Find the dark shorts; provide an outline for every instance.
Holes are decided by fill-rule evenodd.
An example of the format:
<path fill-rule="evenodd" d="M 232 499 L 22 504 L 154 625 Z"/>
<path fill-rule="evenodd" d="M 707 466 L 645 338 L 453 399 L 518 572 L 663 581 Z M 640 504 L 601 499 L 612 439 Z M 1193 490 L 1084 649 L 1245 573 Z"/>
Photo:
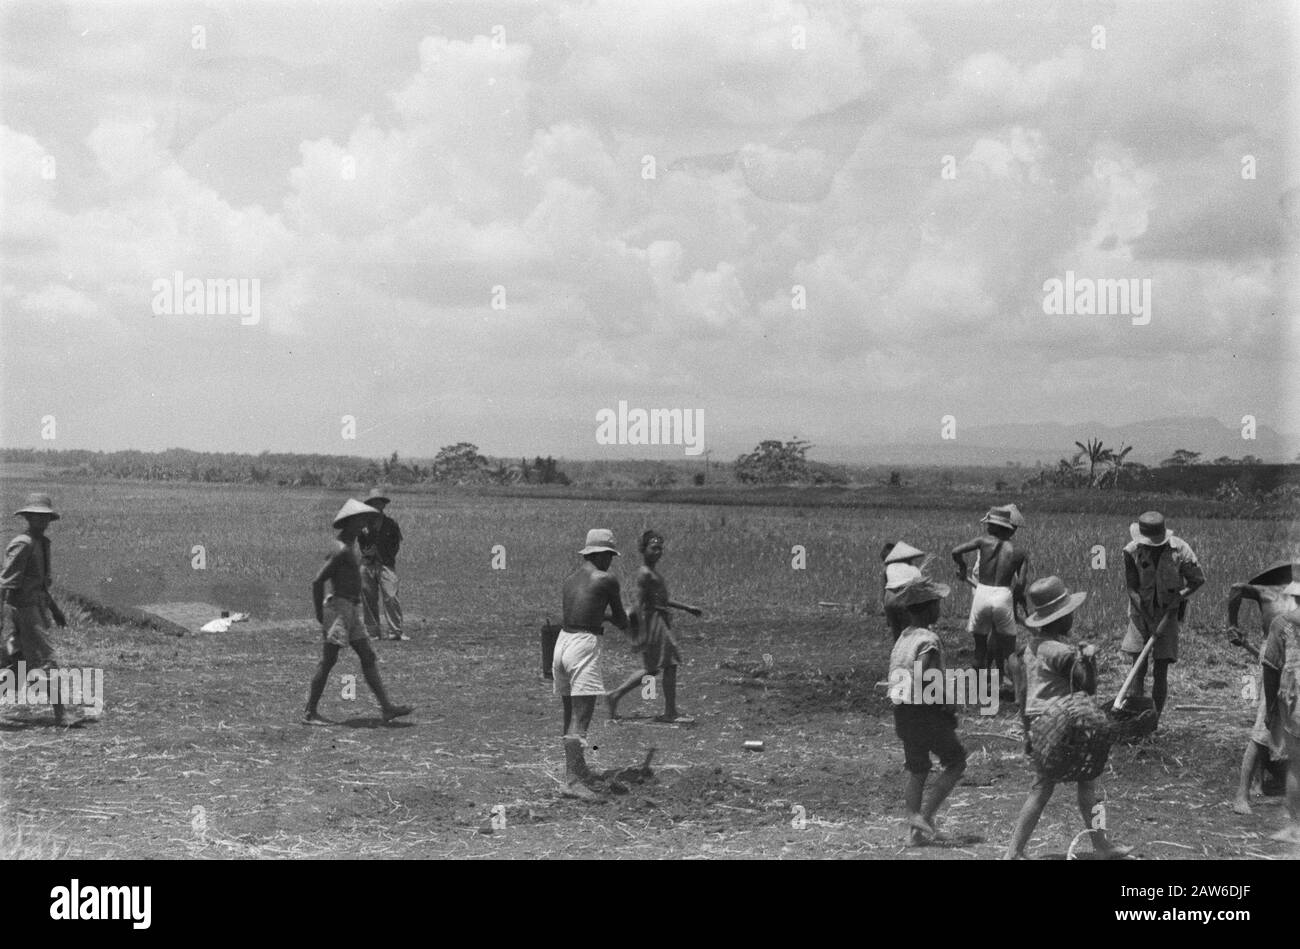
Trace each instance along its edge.
<path fill-rule="evenodd" d="M 934 753 L 943 768 L 947 768 L 964 763 L 967 757 L 965 749 L 956 736 L 956 717 L 940 708 L 905 704 L 894 707 L 896 733 L 904 746 L 905 768 L 909 773 L 926 774 L 932 770 L 930 755 Z"/>

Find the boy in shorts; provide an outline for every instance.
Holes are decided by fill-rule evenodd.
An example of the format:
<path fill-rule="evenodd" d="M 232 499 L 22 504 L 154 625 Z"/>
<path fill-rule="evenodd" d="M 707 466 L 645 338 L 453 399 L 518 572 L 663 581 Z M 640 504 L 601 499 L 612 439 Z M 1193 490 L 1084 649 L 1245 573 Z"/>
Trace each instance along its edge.
<path fill-rule="evenodd" d="M 1034 719 L 1044 711 L 1051 700 L 1080 690 L 1093 695 L 1096 690 L 1095 647 L 1090 644 L 1080 650 L 1064 642 L 1073 626 L 1073 614 L 1087 597 L 1086 593 L 1071 593 L 1058 577 L 1050 576 L 1034 582 L 1027 590 L 1028 603 L 1032 608 L 1024 623 L 1036 632 L 1021 654 L 1012 663 L 1016 687 L 1016 701 L 1020 705 L 1026 740 L 1026 753 L 1031 750 L 1030 733 Z M 1038 773 L 1020 813 L 1004 859 L 1027 859 L 1025 848 L 1054 790 L 1056 782 Z M 1114 846 L 1107 837 L 1103 819 L 1097 822 L 1095 811 L 1098 794 L 1097 780 L 1077 781 L 1078 807 L 1090 835 L 1094 851 L 1103 859 L 1125 859 L 1132 849 Z"/>
<path fill-rule="evenodd" d="M 941 640 L 930 628 L 940 617 L 942 599 L 950 594 L 949 586 L 919 578 L 903 588 L 898 601 L 909 613 L 910 622 L 900 635 L 892 650 L 890 660 L 890 694 L 894 704 L 895 731 L 903 746 L 907 777 L 905 797 L 910 846 L 921 846 L 932 840 L 945 840 L 934 828 L 935 815 L 966 769 L 966 752 L 956 735 L 956 710 L 948 705 L 914 704 L 914 698 L 924 692 L 916 678 L 933 669 L 943 673 L 944 665 Z M 925 788 L 932 766 L 931 753 L 938 757 L 942 769 L 925 799 Z"/>
<path fill-rule="evenodd" d="M 380 703 L 384 723 L 413 712 L 411 707 L 393 703 L 388 696 L 378 670 L 377 661 L 360 615 L 362 591 L 361 567 L 357 539 L 365 527 L 379 524 L 380 512 L 354 499 L 348 499 L 332 523 L 338 534 L 324 565 L 311 583 L 313 608 L 323 636 L 322 658 L 311 680 L 306 710 L 301 721 L 303 725 L 322 726 L 332 724 L 320 715 L 317 709 L 330 673 L 342 648 L 350 645 L 359 656 L 365 680 Z M 332 588 L 329 596 L 324 595 L 327 583 Z"/>

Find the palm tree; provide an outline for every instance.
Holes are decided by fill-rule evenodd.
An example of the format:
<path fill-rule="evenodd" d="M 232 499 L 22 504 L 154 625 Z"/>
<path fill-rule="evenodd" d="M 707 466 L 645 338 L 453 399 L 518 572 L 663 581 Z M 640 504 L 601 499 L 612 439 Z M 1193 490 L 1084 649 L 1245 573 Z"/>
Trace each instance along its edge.
<path fill-rule="evenodd" d="M 1107 475 L 1110 474 L 1112 490 L 1117 486 L 1119 475 L 1125 466 L 1125 457 L 1133 450 L 1133 446 L 1122 446 L 1118 451 L 1110 449 L 1106 451 L 1105 461 L 1111 465 L 1109 472 L 1103 472 L 1099 486 L 1103 486 Z"/>
<path fill-rule="evenodd" d="M 1080 450 L 1080 457 L 1086 457 L 1089 463 L 1088 480 L 1089 487 L 1095 486 L 1095 473 L 1097 465 L 1105 461 L 1109 454 L 1099 439 L 1092 438 L 1086 443 L 1076 441 L 1076 445 Z"/>

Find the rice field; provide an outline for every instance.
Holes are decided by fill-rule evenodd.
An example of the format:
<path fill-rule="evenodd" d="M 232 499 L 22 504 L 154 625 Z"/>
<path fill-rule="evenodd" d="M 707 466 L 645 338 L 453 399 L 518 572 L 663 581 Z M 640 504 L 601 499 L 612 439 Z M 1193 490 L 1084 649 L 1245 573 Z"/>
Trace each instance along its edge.
<path fill-rule="evenodd" d="M 98 857 L 355 856 L 851 856 L 919 859 L 997 856 L 1029 781 L 1011 710 L 962 722 L 972 765 L 950 801 L 947 819 L 972 839 L 957 849 L 901 847 L 901 758 L 887 700 L 872 687 L 886 668 L 888 640 L 877 606 L 880 544 L 900 538 L 937 555 L 928 572 L 950 582 L 949 547 L 978 533 L 981 511 L 728 506 L 397 493 L 389 510 L 406 534 L 398 568 L 411 643 L 379 643 L 383 673 L 394 696 L 418 706 L 409 726 L 384 728 L 364 685 L 348 700 L 337 682 L 358 672 L 354 658 L 341 660 L 321 711 L 341 722 L 336 729 L 306 729 L 295 724 L 319 645 L 307 587 L 330 542 L 329 521 L 347 495 L 313 489 L 130 483 L 43 483 L 13 477 L 0 482 L 7 511 L 29 490 L 48 489 L 64 517 L 50 528 L 58 588 L 121 609 L 156 603 L 201 602 L 252 616 L 226 633 L 173 636 L 71 609 L 72 627 L 55 635 L 64 665 L 104 667 L 108 698 L 102 722 L 67 732 L 45 726 L 48 710 L 0 711 L 1 841 L 10 852 Z M 1295 522 L 1171 518 L 1171 528 L 1198 552 L 1209 581 L 1195 597 L 1170 700 L 1197 710 L 1167 713 L 1160 734 L 1141 746 L 1116 748 L 1111 763 L 1112 826 L 1147 857 L 1275 857 L 1278 808 L 1267 802 L 1246 818 L 1226 810 L 1252 711 L 1238 694 L 1250 660 L 1221 641 L 1228 585 L 1277 559 L 1300 554 Z M 702 619 L 682 619 L 682 705 L 701 720 L 688 730 L 652 726 L 655 702 L 629 700 L 626 725 L 593 724 L 593 765 L 614 771 L 639 765 L 654 747 L 654 773 L 608 804 L 591 809 L 559 799 L 559 704 L 539 677 L 538 626 L 559 616 L 559 588 L 589 527 L 610 527 L 626 554 L 615 566 L 627 578 L 636 568 L 635 537 L 651 526 L 668 537 L 662 570 L 675 596 L 704 607 Z M 1089 594 L 1075 634 L 1103 646 L 1102 692 L 1115 692 L 1124 671 L 1113 649 L 1125 623 L 1121 551 L 1132 516 L 1037 512 L 1018 500 L 1029 524 L 1019 533 L 1038 574 L 1055 573 Z M 968 590 L 955 587 L 939 627 L 952 663 L 969 659 Z M 1060 855 L 1079 828 L 1065 800 L 1051 806 L 1035 837 L 1035 854 Z M 603 663 L 608 687 L 636 668 L 633 653 L 609 634 Z M 796 804 L 810 817 L 797 831 L 790 822 Z M 752 737 L 766 742 L 763 755 L 742 751 Z M 766 681 L 748 673 L 772 656 Z M 818 607 L 826 600 L 862 609 Z"/>

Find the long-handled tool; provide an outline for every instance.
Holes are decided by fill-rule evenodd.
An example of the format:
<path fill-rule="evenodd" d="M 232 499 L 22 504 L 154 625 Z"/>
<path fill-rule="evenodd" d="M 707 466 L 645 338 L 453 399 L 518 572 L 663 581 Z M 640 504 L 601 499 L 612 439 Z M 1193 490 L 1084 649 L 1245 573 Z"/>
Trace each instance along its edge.
<path fill-rule="evenodd" d="M 1143 667 L 1156 641 L 1156 635 L 1148 638 L 1121 687 L 1112 707 L 1112 712 L 1120 712 L 1123 708 L 1129 691 L 1136 680 L 1138 673 Z"/>

